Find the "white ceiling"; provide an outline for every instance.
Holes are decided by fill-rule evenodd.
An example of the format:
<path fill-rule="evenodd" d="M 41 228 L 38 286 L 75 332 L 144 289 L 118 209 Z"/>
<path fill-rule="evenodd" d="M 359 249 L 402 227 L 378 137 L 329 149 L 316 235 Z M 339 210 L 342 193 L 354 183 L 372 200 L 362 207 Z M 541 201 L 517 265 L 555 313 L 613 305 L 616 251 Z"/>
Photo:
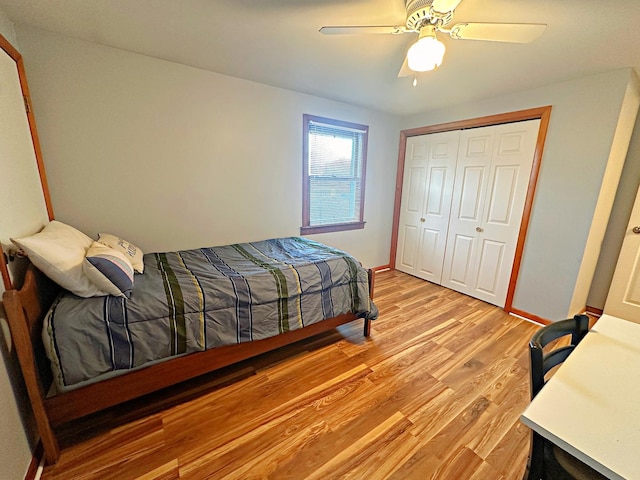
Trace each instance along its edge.
<path fill-rule="evenodd" d="M 405 16 L 403 0 L 9 0 L 0 0 L 0 8 L 18 25 L 22 23 L 98 43 L 279 87 L 402 115 L 427 111 L 623 67 L 634 67 L 640 72 L 640 0 L 464 0 L 456 10 L 453 22 L 501 22 L 544 23 L 549 26 L 542 37 L 528 45 L 456 40 L 440 35 L 447 48 L 443 64 L 437 71 L 420 74 L 417 87 L 412 87 L 412 77 L 396 78 L 407 48 L 417 38 L 416 34 L 327 36 L 317 33 L 322 25 L 403 25 Z"/>

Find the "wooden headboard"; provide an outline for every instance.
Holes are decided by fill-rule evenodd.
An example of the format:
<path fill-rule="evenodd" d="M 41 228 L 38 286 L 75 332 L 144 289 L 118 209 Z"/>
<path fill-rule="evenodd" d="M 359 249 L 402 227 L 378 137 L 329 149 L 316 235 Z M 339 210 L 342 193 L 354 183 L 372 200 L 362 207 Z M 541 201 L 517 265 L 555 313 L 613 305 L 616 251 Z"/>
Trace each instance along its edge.
<path fill-rule="evenodd" d="M 32 372 L 41 388 L 43 396 L 45 396 L 52 382 L 52 377 L 50 365 L 45 353 L 42 341 L 42 330 L 44 317 L 60 291 L 60 287 L 49 279 L 31 264 L 27 268 L 22 288 L 18 290 L 9 290 L 4 292 L 3 299 L 13 340 L 23 372 Z"/>
<path fill-rule="evenodd" d="M 45 398 L 53 380 L 50 365 L 45 352 L 41 335 L 44 317 L 60 291 L 60 287 L 49 279 L 30 263 L 26 271 L 23 286 L 18 290 L 6 290 L 3 295 L 3 301 L 14 345 L 18 358 L 36 422 L 42 441 L 45 446 L 46 457 L 49 462 L 55 462 L 59 455 L 59 447 L 49 420 L 45 404 Z"/>

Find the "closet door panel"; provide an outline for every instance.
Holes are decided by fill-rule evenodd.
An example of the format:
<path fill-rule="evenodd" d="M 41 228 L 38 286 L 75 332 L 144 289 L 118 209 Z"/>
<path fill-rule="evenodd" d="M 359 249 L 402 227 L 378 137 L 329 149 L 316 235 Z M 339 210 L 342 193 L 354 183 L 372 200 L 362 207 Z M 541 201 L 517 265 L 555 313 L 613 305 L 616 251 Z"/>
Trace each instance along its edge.
<path fill-rule="evenodd" d="M 432 218 L 436 218 L 439 220 L 448 219 L 448 209 L 446 203 L 447 197 L 450 198 L 450 194 L 448 195 L 446 182 L 447 178 L 447 171 L 446 167 L 432 167 L 429 171 L 429 183 L 427 191 L 428 193 L 426 210 L 425 212 L 428 217 Z"/>
<path fill-rule="evenodd" d="M 433 230 L 428 228 L 424 228 L 421 237 L 419 252 L 419 269 L 420 277 L 423 278 L 426 276 L 435 277 L 439 276 L 442 268 L 442 257 L 438 251 L 438 247 L 441 240 L 440 232 L 437 230 Z"/>
<path fill-rule="evenodd" d="M 407 204 L 406 211 L 407 213 L 420 214 L 422 207 L 424 192 L 424 186 L 426 175 L 426 169 L 423 165 L 419 167 L 411 167 L 408 172 L 409 184 L 409 189 L 407 197 Z"/>
<path fill-rule="evenodd" d="M 400 249 L 401 253 L 400 261 L 398 267 L 401 271 L 411 270 L 411 271 L 415 270 L 416 264 L 417 247 L 419 239 L 419 231 L 417 227 L 410 225 L 405 225 L 401 237 L 402 244 Z"/>
<path fill-rule="evenodd" d="M 482 243 L 480 251 L 479 265 L 477 278 L 475 286 L 476 291 L 493 296 L 497 295 L 497 289 L 500 284 L 500 277 L 504 263 L 505 243 L 485 239 Z"/>
<path fill-rule="evenodd" d="M 441 283 L 444 254 L 446 244 L 459 140 L 459 131 L 410 137 L 407 141 L 403 185 L 396 257 L 396 269 L 436 283 Z"/>
<path fill-rule="evenodd" d="M 442 285 L 470 295 L 474 288 L 475 278 L 478 266 L 478 244 L 479 234 L 478 229 L 482 222 L 484 211 L 484 205 L 493 149 L 493 127 L 484 127 L 461 131 L 459 149 L 448 234 L 444 262 Z"/>
<path fill-rule="evenodd" d="M 459 143 L 459 131 L 430 134 L 430 146 L 428 154 L 428 171 L 427 176 L 426 199 L 424 210 L 424 224 L 419 277 L 440 284 L 442 280 L 442 274 L 449 222 Z"/>
<path fill-rule="evenodd" d="M 461 148 L 464 148 L 464 152 L 460 152 L 466 159 L 475 158 L 490 158 L 492 154 L 493 138 L 493 127 L 481 127 L 469 130 L 465 130 L 461 138 Z"/>
<path fill-rule="evenodd" d="M 482 165 L 475 165 L 464 168 L 462 175 L 463 175 L 457 219 L 458 222 L 464 221 L 479 222 L 481 213 L 486 170 L 486 166 Z"/>
<path fill-rule="evenodd" d="M 485 214 L 480 226 L 483 248 L 479 253 L 482 259 L 478 265 L 476 288 L 469 294 L 495 305 L 504 306 L 513 264 L 515 253 L 535 150 L 539 124 L 539 120 L 530 121 L 496 126 L 494 150 L 488 182 L 485 204 Z"/>
<path fill-rule="evenodd" d="M 461 286 L 464 290 L 470 288 L 469 282 L 471 278 L 470 276 L 473 266 L 473 255 L 475 248 L 475 239 L 473 236 L 457 235 L 452 239 L 452 245 L 448 246 L 451 252 L 451 260 L 447 283 L 450 285 L 454 285 L 458 288 L 450 287 L 460 291 Z"/>
<path fill-rule="evenodd" d="M 510 225 L 513 219 L 514 199 L 517 189 L 517 182 L 520 171 L 520 167 L 516 165 L 506 165 L 504 166 L 497 166 L 494 171 L 493 179 L 487 212 L 487 217 L 486 221 L 488 224 L 503 225 Z"/>
<path fill-rule="evenodd" d="M 418 262 L 421 232 L 424 226 L 421 220 L 424 207 L 427 177 L 429 140 L 428 136 L 408 138 L 405 159 L 405 165 L 398 234 L 398 244 L 396 254 L 396 269 L 414 275 L 418 275 Z"/>

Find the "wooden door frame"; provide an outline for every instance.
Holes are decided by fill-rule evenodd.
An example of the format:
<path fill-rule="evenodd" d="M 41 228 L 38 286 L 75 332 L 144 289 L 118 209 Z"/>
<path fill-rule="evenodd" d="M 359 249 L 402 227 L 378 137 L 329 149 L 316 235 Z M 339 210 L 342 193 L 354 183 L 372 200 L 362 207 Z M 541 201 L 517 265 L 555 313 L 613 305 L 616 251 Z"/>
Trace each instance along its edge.
<path fill-rule="evenodd" d="M 521 264 L 522 255 L 531 214 L 550 117 L 552 106 L 546 106 L 530 109 L 427 126 L 404 130 L 400 131 L 400 137 L 394 206 L 390 258 L 389 267 L 395 269 L 403 182 L 407 139 L 415 136 L 457 130 L 461 130 L 538 119 L 540 120 L 540 124 L 522 217 L 516 247 L 504 309 L 508 313 L 512 312 L 530 318 L 530 315 L 513 308 L 512 304 Z"/>
<path fill-rule="evenodd" d="M 21 89 L 25 104 L 26 113 L 34 151 L 43 194 L 49 220 L 53 220 L 54 216 L 41 149 L 31 102 L 28 84 L 22 56 L 11 44 L 5 37 L 0 34 L 0 49 L 4 51 L 7 55 L 15 61 Z M 13 289 L 13 285 L 9 273 L 7 266 L 7 258 L 0 244 L 0 272 L 5 290 Z"/>

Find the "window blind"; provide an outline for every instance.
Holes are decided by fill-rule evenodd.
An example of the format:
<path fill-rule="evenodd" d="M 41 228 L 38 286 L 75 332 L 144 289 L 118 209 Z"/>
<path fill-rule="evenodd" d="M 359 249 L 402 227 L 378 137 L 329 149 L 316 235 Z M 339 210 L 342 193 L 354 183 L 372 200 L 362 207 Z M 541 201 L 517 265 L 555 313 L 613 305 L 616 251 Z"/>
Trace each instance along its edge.
<path fill-rule="evenodd" d="M 310 120 L 308 126 L 308 170 L 309 222 L 310 226 L 320 226 L 361 221 L 362 182 L 363 164 L 363 144 L 366 130 L 327 124 Z"/>

